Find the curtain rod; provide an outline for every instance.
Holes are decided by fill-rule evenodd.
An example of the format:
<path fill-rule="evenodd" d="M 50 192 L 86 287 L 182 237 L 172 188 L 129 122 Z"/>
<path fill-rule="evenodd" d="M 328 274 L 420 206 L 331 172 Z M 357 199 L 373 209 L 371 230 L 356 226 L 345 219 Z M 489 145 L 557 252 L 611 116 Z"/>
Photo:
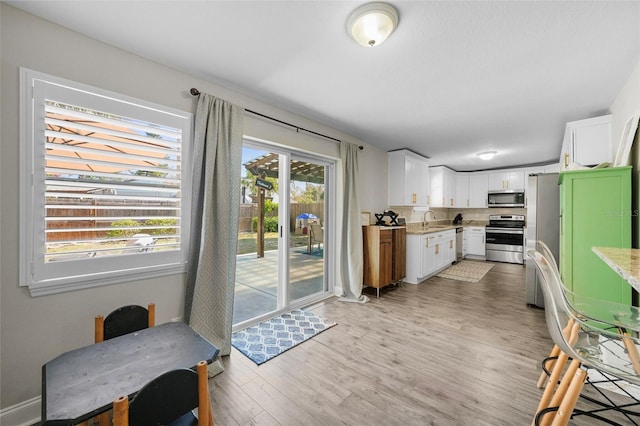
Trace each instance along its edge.
<path fill-rule="evenodd" d="M 284 121 L 277 119 L 255 111 L 249 109 L 245 109 L 246 112 L 265 118 L 269 120 L 274 121 L 287 126 L 295 128 L 297 132 L 301 131 L 332 140 L 338 143 L 343 142 L 339 139 L 335 138 L 310 130 L 306 129 Z M 195 88 L 191 88 L 189 93 L 193 96 L 198 96 L 201 92 Z M 361 150 L 365 148 L 361 145 L 357 147 Z"/>

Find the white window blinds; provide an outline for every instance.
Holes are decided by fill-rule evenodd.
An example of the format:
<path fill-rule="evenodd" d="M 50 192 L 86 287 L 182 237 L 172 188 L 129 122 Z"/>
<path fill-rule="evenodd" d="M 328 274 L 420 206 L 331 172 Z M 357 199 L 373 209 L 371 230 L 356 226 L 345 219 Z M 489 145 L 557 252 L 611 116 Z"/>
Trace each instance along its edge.
<path fill-rule="evenodd" d="M 69 283 L 93 283 L 97 285 L 131 275 L 143 277 L 153 271 L 182 269 L 186 260 L 186 234 L 189 203 L 182 198 L 189 183 L 184 174 L 188 168 L 187 143 L 190 139 L 191 114 L 177 112 L 136 100 L 60 80 L 53 77 L 42 78 L 37 73 L 23 76 L 30 82 L 24 91 L 32 93 L 31 125 L 27 128 L 29 152 L 24 153 L 23 163 L 31 167 L 33 184 L 22 206 L 32 218 L 20 228 L 32 244 L 22 252 L 30 259 L 24 270 L 30 286 L 36 287 L 53 285 L 67 287 Z"/>

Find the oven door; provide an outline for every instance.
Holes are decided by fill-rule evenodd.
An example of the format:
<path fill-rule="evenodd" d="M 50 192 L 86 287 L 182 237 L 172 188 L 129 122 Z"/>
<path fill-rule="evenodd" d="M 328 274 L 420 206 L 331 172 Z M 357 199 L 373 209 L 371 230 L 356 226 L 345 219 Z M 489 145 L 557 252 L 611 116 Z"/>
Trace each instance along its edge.
<path fill-rule="evenodd" d="M 524 232 L 523 228 L 496 228 L 486 227 L 486 260 L 522 264 L 524 263 Z"/>

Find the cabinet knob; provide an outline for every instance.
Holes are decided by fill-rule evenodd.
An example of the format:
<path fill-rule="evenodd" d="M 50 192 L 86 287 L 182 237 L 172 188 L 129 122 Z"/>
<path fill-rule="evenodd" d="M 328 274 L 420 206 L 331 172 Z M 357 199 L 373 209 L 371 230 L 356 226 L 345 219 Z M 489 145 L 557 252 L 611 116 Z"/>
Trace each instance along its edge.
<path fill-rule="evenodd" d="M 564 155 L 564 166 L 565 168 L 568 167 L 569 163 L 569 155 L 570 154 L 566 153 Z"/>
<path fill-rule="evenodd" d="M 436 244 L 435 249 L 435 254 L 439 254 L 439 244 Z"/>
<path fill-rule="evenodd" d="M 417 196 L 416 193 L 413 193 L 412 196 L 412 203 L 415 204 L 416 204 L 416 200 Z"/>

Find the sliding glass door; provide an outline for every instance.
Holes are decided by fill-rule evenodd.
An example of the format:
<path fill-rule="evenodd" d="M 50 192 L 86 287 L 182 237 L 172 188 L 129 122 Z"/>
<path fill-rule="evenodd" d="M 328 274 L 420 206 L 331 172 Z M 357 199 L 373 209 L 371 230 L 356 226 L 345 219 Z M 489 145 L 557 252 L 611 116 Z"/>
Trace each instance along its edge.
<path fill-rule="evenodd" d="M 300 154 L 263 144 L 257 144 L 245 141 L 242 164 L 242 193 L 240 209 L 234 313 L 234 325 L 249 323 L 326 297 L 329 290 L 327 283 L 328 255 L 331 246 L 328 242 L 331 228 L 333 176 L 333 162 Z"/>

